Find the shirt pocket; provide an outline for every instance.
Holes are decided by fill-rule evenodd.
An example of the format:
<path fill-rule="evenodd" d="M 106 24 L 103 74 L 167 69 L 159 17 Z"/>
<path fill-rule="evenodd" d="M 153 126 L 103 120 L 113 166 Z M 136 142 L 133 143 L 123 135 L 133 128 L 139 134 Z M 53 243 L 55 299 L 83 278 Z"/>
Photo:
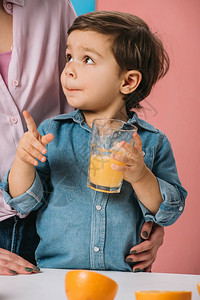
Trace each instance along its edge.
<path fill-rule="evenodd" d="M 60 186 L 59 190 L 55 191 L 56 193 L 52 199 L 54 199 L 53 204 L 56 207 L 63 207 L 63 208 L 70 204 L 75 200 L 77 199 L 78 195 L 80 195 L 81 191 L 82 190 L 72 187 L 67 186 L 63 187 L 65 186 L 61 187 Z"/>
<path fill-rule="evenodd" d="M 154 161 L 155 153 L 154 147 L 146 147 L 148 148 L 144 148 L 142 149 L 144 161 L 147 167 L 151 170 L 152 170 Z"/>

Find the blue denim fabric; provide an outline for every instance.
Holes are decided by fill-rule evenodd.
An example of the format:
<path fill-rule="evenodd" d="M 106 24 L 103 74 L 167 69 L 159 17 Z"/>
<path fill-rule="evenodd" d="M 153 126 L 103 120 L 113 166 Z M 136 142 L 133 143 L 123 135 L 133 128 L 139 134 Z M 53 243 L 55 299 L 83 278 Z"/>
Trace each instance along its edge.
<path fill-rule="evenodd" d="M 39 267 L 58 268 L 84 268 L 89 269 L 131 271 L 131 266 L 123 260 L 133 246 L 141 242 L 140 231 L 143 221 L 153 221 L 163 226 L 171 225 L 176 221 L 183 211 L 187 193 L 180 183 L 171 146 L 165 135 L 151 125 L 139 119 L 135 112 L 128 122 L 136 125 L 143 144 L 144 161 L 149 169 L 154 173 L 158 180 L 163 200 L 159 210 L 155 216 L 143 206 L 137 198 L 131 185 L 124 180 L 120 194 L 112 194 L 97 192 L 87 187 L 87 173 L 89 161 L 91 130 L 84 121 L 83 114 L 79 110 L 69 114 L 55 117 L 42 123 L 39 128 L 40 134 L 54 133 L 54 139 L 47 147 L 47 161 L 38 165 L 34 183 L 26 193 L 13 199 L 9 196 L 7 175 L 1 185 L 4 190 L 4 197 L 7 203 L 22 214 L 39 209 L 37 217 L 37 230 L 41 240 L 36 251 L 36 259 Z"/>
<path fill-rule="evenodd" d="M 29 214 L 26 218 L 22 219 L 17 216 L 12 217 L 0 222 L 0 248 L 8 250 L 19 255 L 30 262 L 35 264 L 35 251 L 39 241 L 39 238 L 36 232 L 36 228 L 35 224 L 36 220 L 36 212 L 34 211 Z"/>

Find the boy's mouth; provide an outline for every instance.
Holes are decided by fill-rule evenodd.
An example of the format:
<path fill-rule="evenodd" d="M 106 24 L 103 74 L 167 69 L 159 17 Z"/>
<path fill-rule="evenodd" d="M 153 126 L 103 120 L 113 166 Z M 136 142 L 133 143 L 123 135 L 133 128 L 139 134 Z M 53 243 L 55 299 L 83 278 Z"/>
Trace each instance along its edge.
<path fill-rule="evenodd" d="M 76 89 L 72 88 L 73 89 L 69 88 L 66 88 L 67 91 L 71 92 L 82 91 L 80 89 Z"/>

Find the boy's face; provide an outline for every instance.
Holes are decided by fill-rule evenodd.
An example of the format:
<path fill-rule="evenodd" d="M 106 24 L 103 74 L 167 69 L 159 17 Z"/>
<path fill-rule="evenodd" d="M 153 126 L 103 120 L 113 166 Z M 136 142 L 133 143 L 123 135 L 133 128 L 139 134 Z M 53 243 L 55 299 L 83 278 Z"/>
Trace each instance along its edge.
<path fill-rule="evenodd" d="M 79 108 L 86 111 L 91 111 L 98 114 L 106 112 L 106 116 L 110 110 L 118 110 L 125 105 L 122 93 L 119 91 L 123 80 L 123 76 L 120 72 L 118 65 L 111 50 L 111 43 L 105 35 L 92 31 L 85 31 L 75 30 L 68 36 L 66 55 L 66 65 L 61 76 L 61 81 L 64 92 L 70 105 L 76 108 Z"/>

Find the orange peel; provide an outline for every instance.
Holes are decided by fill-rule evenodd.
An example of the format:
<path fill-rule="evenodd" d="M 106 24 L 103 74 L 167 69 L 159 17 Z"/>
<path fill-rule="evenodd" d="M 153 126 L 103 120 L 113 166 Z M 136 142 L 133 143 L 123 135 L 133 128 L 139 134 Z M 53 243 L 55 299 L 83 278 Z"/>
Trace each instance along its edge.
<path fill-rule="evenodd" d="M 197 284 L 197 288 L 200 296 L 200 282 L 198 282 Z"/>
<path fill-rule="evenodd" d="M 72 270 L 67 273 L 65 277 L 65 290 L 68 300 L 86 300 L 90 299 L 95 300 L 113 300 L 117 293 L 118 285 L 115 281 L 108 277 L 99 273 L 87 270 Z"/>
<path fill-rule="evenodd" d="M 136 300 L 191 300 L 192 292 L 190 291 L 137 291 L 135 292 Z"/>

